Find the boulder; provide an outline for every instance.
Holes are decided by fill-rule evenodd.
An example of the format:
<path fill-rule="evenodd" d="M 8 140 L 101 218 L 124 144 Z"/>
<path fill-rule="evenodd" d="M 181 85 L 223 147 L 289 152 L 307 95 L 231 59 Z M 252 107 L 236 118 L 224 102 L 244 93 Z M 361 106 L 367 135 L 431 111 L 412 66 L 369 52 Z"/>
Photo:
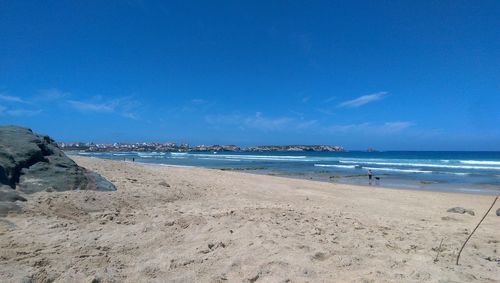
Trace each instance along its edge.
<path fill-rule="evenodd" d="M 0 126 L 0 202 L 11 202 L 26 200 L 19 193 L 29 194 L 42 191 L 94 190 L 103 191 L 111 191 L 116 190 L 114 185 L 96 173 L 79 166 L 72 160 L 65 155 L 64 153 L 50 137 L 33 133 L 30 129 L 14 126 Z M 10 207 L 12 205 L 3 205 Z"/>
<path fill-rule="evenodd" d="M 500 216 L 500 207 L 498 210 L 497 208 L 496 215 L 499 216 Z"/>

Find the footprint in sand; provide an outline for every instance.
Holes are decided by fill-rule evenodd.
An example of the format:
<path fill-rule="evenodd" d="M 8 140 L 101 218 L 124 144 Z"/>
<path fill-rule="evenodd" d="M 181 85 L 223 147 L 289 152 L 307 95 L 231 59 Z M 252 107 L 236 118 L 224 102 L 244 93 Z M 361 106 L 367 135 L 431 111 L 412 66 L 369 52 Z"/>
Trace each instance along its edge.
<path fill-rule="evenodd" d="M 328 257 L 328 255 L 326 253 L 322 252 L 316 252 L 315 254 L 311 256 L 311 259 L 314 261 L 323 261 L 327 259 Z"/>

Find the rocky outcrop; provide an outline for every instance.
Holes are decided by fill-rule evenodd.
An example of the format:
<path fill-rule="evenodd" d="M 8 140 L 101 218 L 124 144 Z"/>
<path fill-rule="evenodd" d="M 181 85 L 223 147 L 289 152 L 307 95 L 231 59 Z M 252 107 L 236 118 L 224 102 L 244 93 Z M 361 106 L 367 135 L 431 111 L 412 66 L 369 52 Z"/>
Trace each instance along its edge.
<path fill-rule="evenodd" d="M 79 166 L 72 160 L 68 158 L 50 137 L 33 133 L 30 129 L 13 126 L 0 126 L 0 211 L 11 210 L 12 204 L 5 203 L 26 200 L 20 194 L 27 194 L 44 191 L 93 190 L 112 191 L 117 189 L 112 184 L 99 175 Z"/>

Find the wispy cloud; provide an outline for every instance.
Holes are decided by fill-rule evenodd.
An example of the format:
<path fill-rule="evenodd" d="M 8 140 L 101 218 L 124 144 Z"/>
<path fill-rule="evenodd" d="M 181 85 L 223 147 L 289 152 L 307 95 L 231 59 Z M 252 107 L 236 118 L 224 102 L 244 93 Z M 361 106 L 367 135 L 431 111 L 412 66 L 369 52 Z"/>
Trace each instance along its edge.
<path fill-rule="evenodd" d="M 37 115 L 41 113 L 43 111 L 41 110 L 36 110 L 18 109 L 12 109 L 7 111 L 7 114 L 11 116 L 22 117 L 29 117 Z"/>
<path fill-rule="evenodd" d="M 208 102 L 207 100 L 198 98 L 194 98 L 196 99 L 191 99 L 190 103 L 191 102 L 193 104 L 198 105 L 207 104 Z"/>
<path fill-rule="evenodd" d="M 284 116 L 280 117 L 269 117 L 260 112 L 256 112 L 255 114 L 251 115 L 229 114 L 231 115 L 209 115 L 205 117 L 205 121 L 210 124 L 217 126 L 224 125 L 233 125 L 238 127 L 241 129 L 254 129 L 264 131 L 278 131 L 301 130 L 314 126 L 317 122 L 314 120 L 308 120 L 298 119 L 291 117 Z"/>
<path fill-rule="evenodd" d="M 113 112 L 115 107 L 116 106 L 111 103 L 95 103 L 85 102 L 73 100 L 68 100 L 69 105 L 79 111 L 84 112 L 98 112 L 100 113 Z"/>
<path fill-rule="evenodd" d="M 383 99 L 387 94 L 387 92 L 377 92 L 379 93 L 375 93 L 367 95 L 361 96 L 355 99 L 346 101 L 339 104 L 340 107 L 347 107 L 352 108 L 359 107 L 366 104 Z"/>
<path fill-rule="evenodd" d="M 352 133 L 385 134 L 394 133 L 402 131 L 410 127 L 416 125 L 412 122 L 404 121 L 394 121 L 396 122 L 374 123 L 368 123 L 370 122 L 354 124 L 339 125 L 335 125 L 328 127 L 328 131 L 336 133 Z"/>
<path fill-rule="evenodd" d="M 286 126 L 294 120 L 288 117 L 282 117 L 272 118 L 263 116 L 261 112 L 257 112 L 254 116 L 251 116 L 244 119 L 243 122 L 247 127 L 259 129 L 264 130 L 282 130 Z"/>
<path fill-rule="evenodd" d="M 139 114 L 138 113 L 141 107 L 142 107 L 142 103 L 137 100 L 133 99 L 130 97 L 126 97 L 115 100 L 117 104 L 115 108 L 122 116 L 128 118 L 136 120 L 140 120 Z"/>
<path fill-rule="evenodd" d="M 34 116 L 41 113 L 42 111 L 43 110 L 39 110 L 19 109 L 10 109 L 6 107 L 0 106 L 0 116 L 22 117 L 29 117 Z"/>
<path fill-rule="evenodd" d="M 335 112 L 329 109 L 321 108 L 317 108 L 316 111 L 325 115 L 329 115 L 327 116 L 334 115 L 335 113 Z"/>
<path fill-rule="evenodd" d="M 134 100 L 130 97 L 125 97 L 104 101 L 102 98 L 98 97 L 91 101 L 67 100 L 68 105 L 73 108 L 83 113 L 115 113 L 127 118 L 134 119 L 139 119 L 137 112 L 138 108 L 141 106 L 140 102 Z"/>
<path fill-rule="evenodd" d="M 384 129 L 387 131 L 400 131 L 410 127 L 414 125 L 414 123 L 406 121 L 399 121 L 395 122 L 388 122 L 384 124 Z"/>
<path fill-rule="evenodd" d="M 194 112 L 204 112 L 211 108 L 215 105 L 215 102 L 204 99 L 199 98 L 195 98 L 188 101 L 186 101 L 180 110 L 183 112 L 193 113 Z"/>
<path fill-rule="evenodd" d="M 37 100 L 57 100 L 66 98 L 66 99 L 71 96 L 71 93 L 60 90 L 56 88 L 52 88 L 50 89 L 44 89 L 39 91 L 39 95 L 38 95 L 34 98 Z"/>
<path fill-rule="evenodd" d="M 324 100 L 325 103 L 329 103 L 335 100 L 336 100 L 336 96 L 332 96 Z"/>
<path fill-rule="evenodd" d="M 304 96 L 306 97 L 302 97 L 300 101 L 303 103 L 307 103 L 309 100 L 310 102 L 311 96 Z"/>
<path fill-rule="evenodd" d="M 17 96 L 12 96 L 0 93 L 0 100 L 6 101 L 6 102 L 23 103 L 28 103 L 28 102 L 21 98 Z"/>

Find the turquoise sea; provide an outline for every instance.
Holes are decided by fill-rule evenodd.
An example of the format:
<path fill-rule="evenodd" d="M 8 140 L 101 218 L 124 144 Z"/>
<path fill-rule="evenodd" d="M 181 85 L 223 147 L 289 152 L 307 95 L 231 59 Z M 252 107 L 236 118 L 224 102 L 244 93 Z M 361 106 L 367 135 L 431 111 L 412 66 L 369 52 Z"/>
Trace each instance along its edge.
<path fill-rule="evenodd" d="M 462 192 L 486 194 L 500 194 L 500 152 L 461 152 L 435 151 L 431 152 L 415 151 L 396 151 L 374 152 L 350 151 L 348 152 L 219 152 L 215 153 L 183 152 L 75 152 L 70 154 L 131 161 L 160 165 L 195 166 L 228 170 L 238 170 L 243 172 L 274 175 L 317 180 L 329 182 L 354 184 L 378 187 L 391 187 L 424 190 Z M 369 182 L 367 175 L 368 170 L 372 170 L 376 178 Z"/>

